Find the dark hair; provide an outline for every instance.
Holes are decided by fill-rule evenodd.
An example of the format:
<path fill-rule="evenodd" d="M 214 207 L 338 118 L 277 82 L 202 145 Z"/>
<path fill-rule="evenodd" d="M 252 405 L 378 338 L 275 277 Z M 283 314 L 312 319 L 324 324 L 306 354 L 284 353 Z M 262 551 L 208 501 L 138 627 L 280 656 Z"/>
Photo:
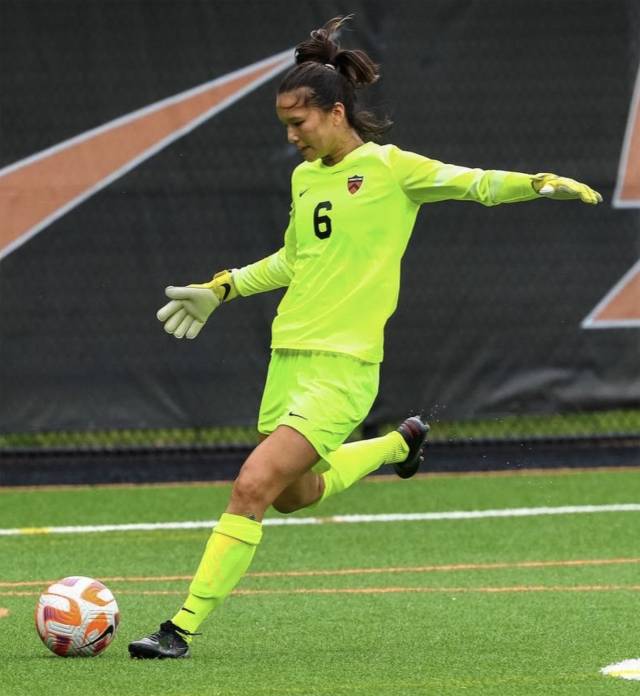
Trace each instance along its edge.
<path fill-rule="evenodd" d="M 389 119 L 377 119 L 372 113 L 358 108 L 357 90 L 374 83 L 379 79 L 379 68 L 363 50 L 342 50 L 333 37 L 338 30 L 352 15 L 333 18 L 322 27 L 311 32 L 310 38 L 298 44 L 295 50 L 296 65 L 285 76 L 278 89 L 279 94 L 306 87 L 310 92 L 305 102 L 329 112 L 336 102 L 344 104 L 347 120 L 364 141 L 379 141 L 381 137 L 393 124 Z"/>

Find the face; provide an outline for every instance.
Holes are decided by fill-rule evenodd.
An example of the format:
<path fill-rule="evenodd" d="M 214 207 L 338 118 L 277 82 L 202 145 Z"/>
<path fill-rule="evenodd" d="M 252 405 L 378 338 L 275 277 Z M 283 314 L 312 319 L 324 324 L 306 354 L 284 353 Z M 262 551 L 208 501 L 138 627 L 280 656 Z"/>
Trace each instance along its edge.
<path fill-rule="evenodd" d="M 276 102 L 276 110 L 279 120 L 286 126 L 288 142 L 295 145 L 306 161 L 313 161 L 318 158 L 330 159 L 332 154 L 336 149 L 340 141 L 344 122 L 344 106 L 340 103 L 335 104 L 332 110 L 327 112 L 313 105 L 304 105 L 308 100 L 308 90 L 299 89 L 294 91 L 278 94 Z"/>

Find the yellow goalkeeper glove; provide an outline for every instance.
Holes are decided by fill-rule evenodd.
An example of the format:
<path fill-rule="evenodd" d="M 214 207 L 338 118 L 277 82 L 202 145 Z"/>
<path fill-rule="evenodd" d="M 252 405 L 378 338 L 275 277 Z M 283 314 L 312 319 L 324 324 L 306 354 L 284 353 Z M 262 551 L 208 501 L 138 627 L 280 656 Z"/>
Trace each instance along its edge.
<path fill-rule="evenodd" d="M 171 301 L 162 307 L 157 313 L 158 320 L 164 323 L 164 328 L 166 332 L 180 339 L 184 337 L 193 339 L 197 337 L 211 313 L 221 304 L 237 297 L 238 293 L 234 283 L 232 271 L 226 270 L 215 274 L 212 280 L 203 284 L 194 284 L 178 287 L 170 286 L 165 289 L 165 294 Z"/>
<path fill-rule="evenodd" d="M 561 200 L 580 199 L 583 203 L 594 204 L 602 203 L 602 198 L 601 194 L 586 185 L 569 178 L 563 177 L 550 173 L 541 173 L 534 176 L 532 180 L 532 186 L 536 192 L 545 197 L 557 200 Z"/>

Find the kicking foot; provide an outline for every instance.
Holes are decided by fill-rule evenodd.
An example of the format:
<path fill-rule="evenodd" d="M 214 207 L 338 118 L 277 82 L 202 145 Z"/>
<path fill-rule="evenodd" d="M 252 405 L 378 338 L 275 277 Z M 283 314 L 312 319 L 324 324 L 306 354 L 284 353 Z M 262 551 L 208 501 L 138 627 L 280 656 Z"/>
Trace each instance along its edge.
<path fill-rule="evenodd" d="M 160 625 L 160 630 L 148 636 L 136 641 L 131 642 L 128 647 L 131 658 L 148 659 L 182 658 L 190 656 L 188 643 L 183 636 L 194 635 L 186 631 L 181 629 L 170 621 L 167 621 Z"/>
<path fill-rule="evenodd" d="M 423 449 L 429 429 L 428 424 L 424 423 L 419 416 L 413 416 L 406 419 L 397 429 L 397 430 L 403 437 L 409 448 L 409 452 L 406 459 L 402 462 L 393 464 L 396 474 L 402 478 L 408 478 L 414 475 L 417 471 L 420 465 L 424 460 L 423 453 Z"/>

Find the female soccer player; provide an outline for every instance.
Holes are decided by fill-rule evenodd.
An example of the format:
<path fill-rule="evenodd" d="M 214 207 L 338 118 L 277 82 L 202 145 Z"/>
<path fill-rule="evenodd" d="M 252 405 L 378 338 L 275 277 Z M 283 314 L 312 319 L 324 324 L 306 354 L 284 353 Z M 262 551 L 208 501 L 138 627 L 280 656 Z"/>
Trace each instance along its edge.
<path fill-rule="evenodd" d="M 167 332 L 178 338 L 196 338 L 209 316 L 220 304 L 256 293 L 287 287 L 272 327 L 272 354 L 258 420 L 261 441 L 245 462 L 233 486 L 229 504 L 210 537 L 182 608 L 154 634 L 129 644 L 130 656 L 141 658 L 177 658 L 189 655 L 189 644 L 204 619 L 224 600 L 247 570 L 262 536 L 262 517 L 272 504 L 279 512 L 289 512 L 324 501 L 387 462 L 404 478 L 412 477 L 419 465 L 428 427 L 416 415 L 404 421 L 397 430 L 385 436 L 344 445 L 344 440 L 365 418 L 377 393 L 384 326 L 397 305 L 401 261 L 421 204 L 447 200 L 473 200 L 488 206 L 540 198 L 579 199 L 592 205 L 601 202 L 601 196 L 586 185 L 555 175 L 481 170 L 449 165 L 388 145 L 375 144 L 390 125 L 357 108 L 356 91 L 378 80 L 377 67 L 363 50 L 341 50 L 332 36 L 346 19 L 337 17 L 296 47 L 296 63 L 279 86 L 275 108 L 289 139 L 305 160 L 292 172 L 291 213 L 281 250 L 246 267 L 219 272 L 208 283 L 165 289 L 170 302 L 157 313 Z"/>

